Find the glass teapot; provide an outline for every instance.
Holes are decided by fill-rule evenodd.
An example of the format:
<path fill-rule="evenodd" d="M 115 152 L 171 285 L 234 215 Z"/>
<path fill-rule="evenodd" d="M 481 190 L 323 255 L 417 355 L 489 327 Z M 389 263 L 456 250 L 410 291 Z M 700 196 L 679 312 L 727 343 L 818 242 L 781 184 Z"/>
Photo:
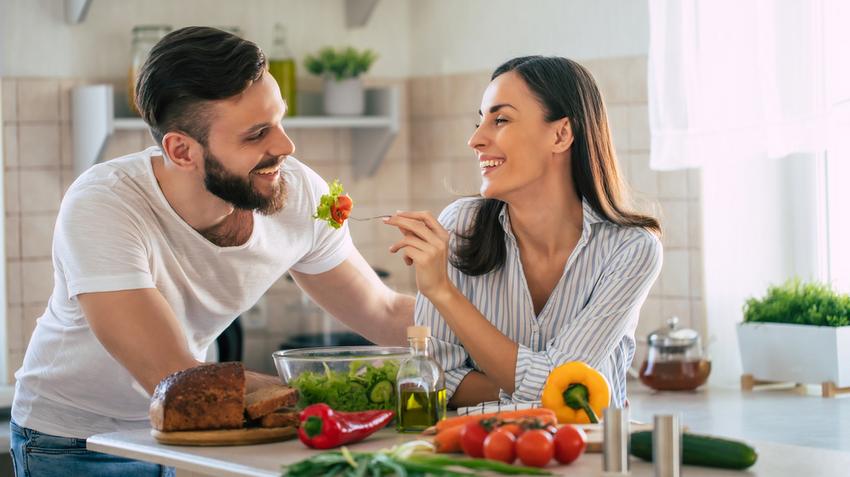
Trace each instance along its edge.
<path fill-rule="evenodd" d="M 646 359 L 641 367 L 639 375 L 641 382 L 656 390 L 693 390 L 706 382 L 712 365 L 704 354 L 701 344 L 700 336 L 695 330 L 678 327 L 678 317 L 672 317 L 667 322 L 665 326 L 649 334 L 648 339 L 648 353 Z"/>

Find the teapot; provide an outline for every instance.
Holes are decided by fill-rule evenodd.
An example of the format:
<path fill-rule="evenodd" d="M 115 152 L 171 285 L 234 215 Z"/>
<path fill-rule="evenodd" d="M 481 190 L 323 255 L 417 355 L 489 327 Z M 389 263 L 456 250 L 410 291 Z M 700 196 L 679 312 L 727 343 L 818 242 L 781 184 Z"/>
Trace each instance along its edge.
<path fill-rule="evenodd" d="M 665 326 L 650 333 L 647 340 L 648 344 L 648 352 L 645 360 L 640 368 L 639 377 L 642 383 L 655 390 L 693 390 L 706 382 L 711 369 L 711 363 L 704 354 L 699 334 L 695 330 L 678 327 L 679 319 L 674 316 L 667 321 Z"/>

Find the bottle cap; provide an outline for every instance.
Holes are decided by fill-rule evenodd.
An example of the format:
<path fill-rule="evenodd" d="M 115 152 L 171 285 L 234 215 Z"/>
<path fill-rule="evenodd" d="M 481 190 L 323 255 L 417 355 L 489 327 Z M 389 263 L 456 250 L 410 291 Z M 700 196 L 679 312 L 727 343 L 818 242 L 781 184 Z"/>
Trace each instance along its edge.
<path fill-rule="evenodd" d="M 407 335 L 408 339 L 425 339 L 430 337 L 430 327 L 426 326 L 409 326 L 407 329 Z"/>

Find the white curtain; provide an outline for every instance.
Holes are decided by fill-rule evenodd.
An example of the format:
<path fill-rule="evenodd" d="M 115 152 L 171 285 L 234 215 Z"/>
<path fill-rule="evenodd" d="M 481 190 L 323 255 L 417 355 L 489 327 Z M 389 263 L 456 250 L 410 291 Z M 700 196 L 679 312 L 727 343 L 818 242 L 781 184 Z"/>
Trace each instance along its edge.
<path fill-rule="evenodd" d="M 850 0 L 649 0 L 650 22 L 650 44 L 648 65 L 651 142 L 651 168 L 661 170 L 699 167 L 713 163 L 746 161 L 780 157 L 795 153 L 822 153 L 831 142 L 850 139 Z"/>

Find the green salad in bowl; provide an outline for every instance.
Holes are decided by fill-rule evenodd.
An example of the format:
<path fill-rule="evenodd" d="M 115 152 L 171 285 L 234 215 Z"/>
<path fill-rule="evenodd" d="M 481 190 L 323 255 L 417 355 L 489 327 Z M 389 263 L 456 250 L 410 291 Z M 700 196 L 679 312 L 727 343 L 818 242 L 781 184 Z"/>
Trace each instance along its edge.
<path fill-rule="evenodd" d="M 303 407 L 317 403 L 325 403 L 335 410 L 346 411 L 358 411 L 376 409 L 396 410 L 396 377 L 400 363 L 410 355 L 409 348 L 370 346 L 342 346 L 338 347 L 311 348 L 279 351 L 273 354 L 279 375 L 285 383 L 299 390 L 300 397 L 298 406 Z"/>

